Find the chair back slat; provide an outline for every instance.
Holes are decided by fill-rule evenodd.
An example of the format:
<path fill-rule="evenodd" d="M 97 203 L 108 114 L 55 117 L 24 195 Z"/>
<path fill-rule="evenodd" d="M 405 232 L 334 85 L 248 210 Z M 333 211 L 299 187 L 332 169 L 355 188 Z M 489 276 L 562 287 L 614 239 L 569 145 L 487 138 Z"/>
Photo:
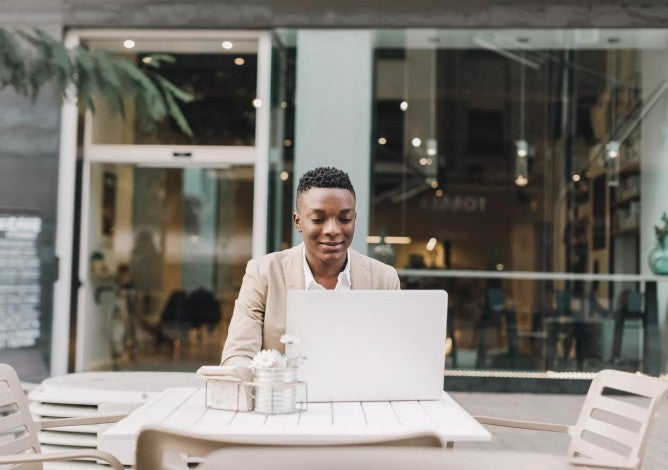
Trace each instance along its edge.
<path fill-rule="evenodd" d="M 658 406 L 668 392 L 668 384 L 656 378 L 614 370 L 603 370 L 597 374 L 591 384 L 577 423 L 573 428 L 569 456 L 576 457 L 580 454 L 593 458 L 601 458 L 631 467 L 638 465 L 644 455 L 648 435 L 656 416 Z M 638 396 L 650 400 L 646 407 L 638 406 L 623 400 L 627 397 L 612 398 L 602 394 L 608 389 Z M 611 416 L 604 420 L 598 414 L 601 410 Z"/>
<path fill-rule="evenodd" d="M 0 417 L 0 429 L 1 439 L 0 453 L 5 455 L 16 454 L 32 449 L 36 454 L 42 450 L 37 436 L 39 430 L 30 413 L 28 400 L 22 388 L 18 377 L 12 366 L 5 364 L 0 364 L 0 382 L 7 384 L 7 388 L 3 390 L 2 395 L 4 406 L 4 415 Z"/>
<path fill-rule="evenodd" d="M 39 452 L 39 448 L 35 449 L 32 437 L 29 435 L 25 435 L 14 440 L 1 444 L 0 445 L 0 455 L 14 455 L 28 451 L 32 450 L 35 454 Z"/>
<path fill-rule="evenodd" d="M 16 401 L 15 394 L 10 390 L 5 390 L 0 392 L 0 408 L 11 405 L 16 403 Z"/>
<path fill-rule="evenodd" d="M 581 457 L 591 459 L 593 462 L 598 461 L 607 461 L 605 462 L 617 461 L 621 464 L 620 460 L 621 458 L 619 454 L 594 443 L 588 442 L 580 439 L 577 443 L 571 445 L 571 452 L 570 457 Z"/>
<path fill-rule="evenodd" d="M 0 434 L 4 434 L 9 432 L 14 429 L 21 427 L 25 427 L 26 419 L 24 415 L 23 417 L 23 412 L 19 410 L 15 413 L 3 416 L 0 416 Z"/>
<path fill-rule="evenodd" d="M 648 409 L 638 405 L 601 395 L 597 398 L 596 409 L 621 416 L 636 421 L 641 424 L 647 421 L 649 417 Z"/>
<path fill-rule="evenodd" d="M 183 456 L 204 456 L 218 449 L 252 447 L 258 448 L 271 447 L 282 447 L 282 444 L 268 444 L 265 440 L 249 438 L 245 440 L 227 440 L 193 434 L 176 432 L 167 428 L 153 427 L 144 427 L 137 438 L 135 470 L 161 470 L 187 468 Z M 417 432 L 385 438 L 372 439 L 354 438 L 347 442 L 339 441 L 330 445 L 324 444 L 306 444 L 287 446 L 294 449 L 306 447 L 318 448 L 339 447 L 373 447 L 378 446 L 412 448 L 443 448 L 443 443 L 437 434 L 430 432 Z"/>
<path fill-rule="evenodd" d="M 598 435 L 624 445 L 637 439 L 638 433 L 623 428 L 612 424 L 594 419 L 590 419 L 584 426 L 584 430 Z"/>

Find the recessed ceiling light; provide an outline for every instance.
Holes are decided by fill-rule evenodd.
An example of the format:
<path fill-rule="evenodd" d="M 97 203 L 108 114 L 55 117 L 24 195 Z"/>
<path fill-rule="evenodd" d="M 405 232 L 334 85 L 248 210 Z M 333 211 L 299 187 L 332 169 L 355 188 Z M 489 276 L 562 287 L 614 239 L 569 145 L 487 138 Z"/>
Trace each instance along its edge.
<path fill-rule="evenodd" d="M 406 101 L 402 101 L 400 104 L 400 108 L 402 111 L 406 111 L 408 108 L 408 102 Z"/>
<path fill-rule="evenodd" d="M 134 48 L 136 44 L 135 41 L 128 39 L 123 42 L 123 46 L 128 49 L 130 49 Z"/>
<path fill-rule="evenodd" d="M 252 101 L 252 105 L 256 108 L 260 108 L 262 105 L 262 101 L 258 98 L 257 98 Z"/>
<path fill-rule="evenodd" d="M 417 137 L 414 137 L 411 142 L 414 148 L 415 147 L 420 147 L 420 146 L 422 143 L 421 139 Z"/>
<path fill-rule="evenodd" d="M 241 57 L 238 57 L 234 59 L 234 62 L 235 64 L 240 66 L 245 64 L 245 60 Z"/>
<path fill-rule="evenodd" d="M 381 145 L 385 145 L 387 143 L 387 139 L 383 137 L 380 137 L 378 140 L 378 144 Z"/>
<path fill-rule="evenodd" d="M 233 43 L 230 41 L 223 41 L 221 45 L 224 49 L 228 50 L 233 48 Z"/>

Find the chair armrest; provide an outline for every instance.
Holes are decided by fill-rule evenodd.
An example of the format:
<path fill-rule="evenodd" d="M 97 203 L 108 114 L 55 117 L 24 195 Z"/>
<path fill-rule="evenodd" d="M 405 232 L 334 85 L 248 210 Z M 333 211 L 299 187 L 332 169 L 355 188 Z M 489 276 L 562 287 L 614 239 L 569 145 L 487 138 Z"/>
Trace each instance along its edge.
<path fill-rule="evenodd" d="M 572 426 L 560 424 L 535 422 L 527 421 L 513 420 L 500 418 L 481 416 L 473 416 L 477 421 L 482 424 L 506 427 L 533 430 L 563 433 L 570 433 L 571 427 Z"/>
<path fill-rule="evenodd" d="M 70 426 L 89 425 L 113 423 L 117 422 L 127 416 L 126 414 L 122 415 L 108 415 L 84 417 L 49 419 L 39 420 L 35 423 L 42 429 L 47 429 L 57 427 Z"/>
<path fill-rule="evenodd" d="M 110 465 L 113 470 L 124 470 L 124 466 L 112 455 L 106 452 L 90 449 L 92 450 L 86 450 L 65 452 L 30 454 L 11 455 L 7 456 L 0 456 L 0 465 L 9 464 L 18 464 L 27 463 L 72 460 L 86 458 L 92 458 L 104 461 Z"/>

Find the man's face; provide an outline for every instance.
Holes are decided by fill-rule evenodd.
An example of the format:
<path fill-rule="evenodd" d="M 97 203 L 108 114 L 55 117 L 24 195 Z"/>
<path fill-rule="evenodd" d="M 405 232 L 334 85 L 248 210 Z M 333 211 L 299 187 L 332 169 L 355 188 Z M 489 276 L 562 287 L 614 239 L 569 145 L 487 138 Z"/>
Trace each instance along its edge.
<path fill-rule="evenodd" d="M 312 268 L 314 263 L 335 264 L 341 264 L 337 267 L 343 268 L 346 258 L 347 249 L 351 244 L 354 232 L 356 214 L 355 209 L 355 198 L 349 190 L 337 188 L 312 188 L 297 197 L 297 210 L 292 216 L 297 229 L 301 232 L 305 245 L 307 259 Z"/>

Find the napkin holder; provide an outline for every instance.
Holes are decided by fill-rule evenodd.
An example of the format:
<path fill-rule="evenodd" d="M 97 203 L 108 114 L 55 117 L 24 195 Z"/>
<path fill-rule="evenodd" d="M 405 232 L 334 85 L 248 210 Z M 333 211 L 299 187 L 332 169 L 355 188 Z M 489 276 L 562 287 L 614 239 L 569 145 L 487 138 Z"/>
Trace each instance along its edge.
<path fill-rule="evenodd" d="M 245 375 L 253 375 L 248 368 L 240 366 L 203 366 L 197 371 L 197 375 L 205 379 L 205 404 L 207 408 L 236 411 L 252 411 L 254 407 L 253 392 L 253 387 L 246 381 L 241 378 Z"/>

